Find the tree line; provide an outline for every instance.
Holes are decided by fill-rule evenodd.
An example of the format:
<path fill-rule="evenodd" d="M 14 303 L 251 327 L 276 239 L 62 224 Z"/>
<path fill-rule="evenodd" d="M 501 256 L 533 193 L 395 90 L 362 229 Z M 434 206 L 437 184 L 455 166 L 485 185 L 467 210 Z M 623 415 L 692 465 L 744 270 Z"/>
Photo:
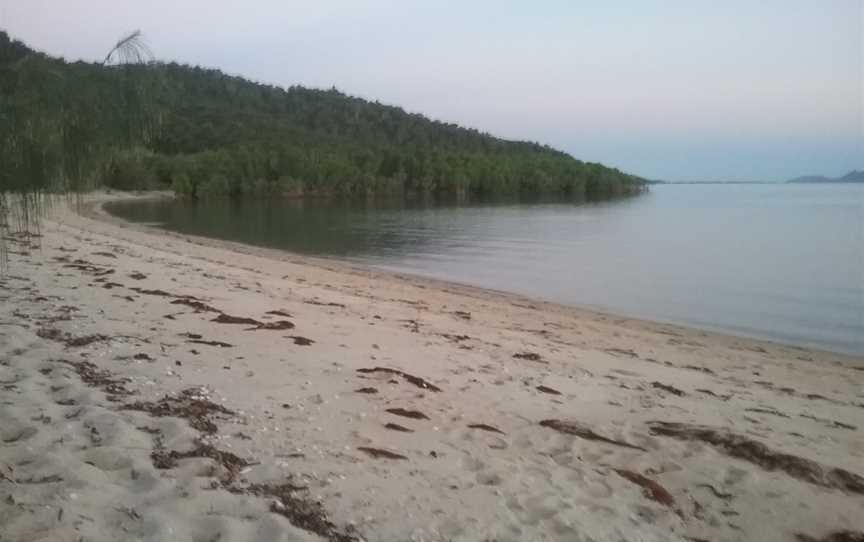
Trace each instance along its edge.
<path fill-rule="evenodd" d="M 391 106 L 352 97 L 335 89 L 283 88 L 250 81 L 215 70 L 163 62 L 109 64 L 67 61 L 36 52 L 0 31 L 0 192 L 56 189 L 81 190 L 99 186 L 121 189 L 170 189 L 187 197 L 265 195 L 331 195 L 350 196 L 411 193 L 461 195 L 558 194 L 589 198 L 637 193 L 645 186 L 642 179 L 599 164 L 580 161 L 563 152 L 535 143 L 503 140 L 479 131 L 437 121 Z"/>

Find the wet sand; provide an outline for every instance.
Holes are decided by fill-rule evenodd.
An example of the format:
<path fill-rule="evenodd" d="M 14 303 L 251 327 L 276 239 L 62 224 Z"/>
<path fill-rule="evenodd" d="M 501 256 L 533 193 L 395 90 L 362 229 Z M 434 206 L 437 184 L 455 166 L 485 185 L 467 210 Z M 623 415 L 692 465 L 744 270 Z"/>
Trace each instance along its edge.
<path fill-rule="evenodd" d="M 343 263 L 159 231 L 107 217 L 98 204 L 121 195 L 89 195 L 81 214 L 58 204 L 37 238 L 15 237 L 10 242 L 10 266 L 0 288 L 0 540 L 658 540 L 858 540 L 829 537 L 864 531 L 864 359 L 607 315 L 459 285 L 356 268 Z"/>

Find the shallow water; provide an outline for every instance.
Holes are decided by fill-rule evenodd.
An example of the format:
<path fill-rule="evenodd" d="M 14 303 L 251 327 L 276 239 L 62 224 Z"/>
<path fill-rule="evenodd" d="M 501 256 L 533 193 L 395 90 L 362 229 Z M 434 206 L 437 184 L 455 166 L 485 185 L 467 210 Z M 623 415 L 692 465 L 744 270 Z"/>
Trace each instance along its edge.
<path fill-rule="evenodd" d="M 109 212 L 133 221 L 156 223 L 173 231 L 214 237 L 320 256 L 333 256 L 382 269 L 400 271 L 518 293 L 565 304 L 592 307 L 624 315 L 653 319 L 848 353 L 864 355 L 864 185 L 761 185 L 658 185 L 642 196 L 598 204 L 550 203 L 449 204 L 408 202 L 344 203 L 317 201 L 214 201 L 193 203 L 176 201 L 122 202 L 107 206 Z"/>

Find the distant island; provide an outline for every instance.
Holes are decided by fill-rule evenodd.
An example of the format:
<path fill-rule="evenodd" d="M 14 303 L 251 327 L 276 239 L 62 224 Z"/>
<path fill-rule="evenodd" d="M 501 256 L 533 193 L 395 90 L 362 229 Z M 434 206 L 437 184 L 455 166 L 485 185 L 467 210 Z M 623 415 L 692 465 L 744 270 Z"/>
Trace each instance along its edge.
<path fill-rule="evenodd" d="M 864 170 L 854 170 L 843 176 L 834 178 L 818 175 L 802 176 L 786 181 L 788 183 L 864 183 Z"/>
<path fill-rule="evenodd" d="M 864 183 L 864 170 L 854 170 L 841 177 L 834 178 L 818 175 L 813 175 L 797 177 L 786 181 L 781 181 L 779 184 L 787 183 Z M 778 184 L 776 181 L 668 181 L 656 179 L 644 179 L 644 183 L 649 185 L 670 184 L 691 184 L 704 185 L 713 184 L 736 185 Z"/>
<path fill-rule="evenodd" d="M 646 184 L 653 185 L 665 184 L 674 185 L 746 185 L 769 184 L 777 184 L 776 182 L 766 181 L 674 181 L 652 180 L 645 180 Z"/>

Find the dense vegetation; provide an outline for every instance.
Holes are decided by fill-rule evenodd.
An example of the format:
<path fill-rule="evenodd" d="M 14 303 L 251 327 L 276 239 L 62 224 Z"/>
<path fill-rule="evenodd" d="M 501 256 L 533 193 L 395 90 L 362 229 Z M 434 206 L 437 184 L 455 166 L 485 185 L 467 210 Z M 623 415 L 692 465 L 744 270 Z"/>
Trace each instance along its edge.
<path fill-rule="evenodd" d="M 292 87 L 287 90 L 230 76 L 216 70 L 162 63 L 108 65 L 66 61 L 35 52 L 0 31 L 0 175 L 0 187 L 6 190 L 24 186 L 47 188 L 59 182 L 74 188 L 99 184 L 120 189 L 169 188 L 187 196 L 262 194 L 322 194 L 427 193 L 472 194 L 552 193 L 579 196 L 605 196 L 637 192 L 643 186 L 640 179 L 597 164 L 581 162 L 564 153 L 539 144 L 507 141 L 479 132 L 346 95 L 338 91 Z"/>

